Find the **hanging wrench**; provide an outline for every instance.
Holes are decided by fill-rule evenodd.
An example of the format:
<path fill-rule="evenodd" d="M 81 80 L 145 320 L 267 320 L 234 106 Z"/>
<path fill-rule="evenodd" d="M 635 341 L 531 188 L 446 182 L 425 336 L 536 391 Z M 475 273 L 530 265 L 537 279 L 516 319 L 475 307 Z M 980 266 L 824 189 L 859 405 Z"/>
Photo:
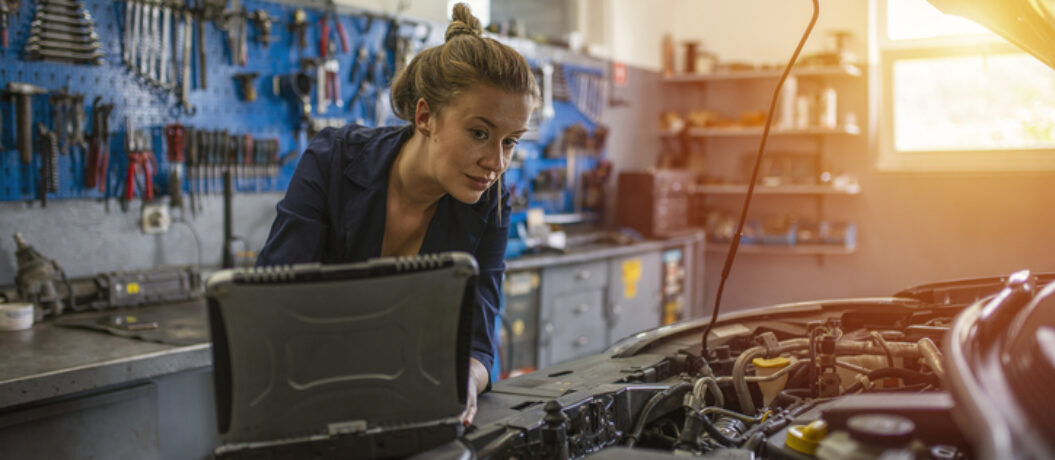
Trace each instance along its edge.
<path fill-rule="evenodd" d="M 137 62 L 139 49 L 141 29 L 141 17 L 142 3 L 139 1 L 131 1 L 128 8 L 131 10 L 132 19 L 130 20 L 131 26 L 131 32 L 126 40 L 125 44 L 129 57 L 127 63 L 131 69 L 135 69 Z M 128 24 L 126 21 L 126 28 Z"/>
<path fill-rule="evenodd" d="M 191 38 L 192 23 L 193 19 L 190 9 L 186 9 L 183 14 L 184 18 L 184 27 L 181 76 L 181 82 L 180 101 L 184 112 L 189 116 L 193 116 L 196 112 L 196 108 L 189 103 L 190 79 L 190 60 L 192 43 Z"/>
<path fill-rule="evenodd" d="M 171 8 L 166 4 L 162 4 L 161 9 L 161 28 L 159 62 L 158 79 L 160 84 L 163 88 L 168 87 L 169 75 L 169 70 L 168 66 L 169 60 L 171 30 L 170 25 L 172 19 Z"/>

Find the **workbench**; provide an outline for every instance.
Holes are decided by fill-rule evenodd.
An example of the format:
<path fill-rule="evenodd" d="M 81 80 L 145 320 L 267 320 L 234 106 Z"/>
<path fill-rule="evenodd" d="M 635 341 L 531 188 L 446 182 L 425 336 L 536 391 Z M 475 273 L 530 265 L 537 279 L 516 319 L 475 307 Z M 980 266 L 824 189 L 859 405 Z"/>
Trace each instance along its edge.
<path fill-rule="evenodd" d="M 57 326 L 52 318 L 23 331 L 0 333 L 0 458 L 26 458 L 189 459 L 208 458 L 217 442 L 216 416 L 212 390 L 212 351 L 207 339 L 191 345 L 177 346 L 115 336 L 98 331 Z M 645 254 L 655 254 L 667 247 L 692 247 L 692 253 L 702 254 L 702 235 L 693 235 L 678 239 L 640 242 L 621 246 L 598 244 L 583 246 L 565 253 L 528 256 L 508 261 L 507 274 L 571 267 Z M 204 328 L 206 311 L 204 301 L 127 310 L 142 317 L 160 309 L 194 317 Z"/>
<path fill-rule="evenodd" d="M 60 327 L 49 320 L 34 325 L 29 331 L 0 331 L 0 458 L 37 458 L 184 459 L 209 457 L 216 443 L 217 433 L 212 392 L 211 349 L 209 342 L 177 346 L 126 338 L 91 330 Z M 204 325 L 205 301 L 129 310 L 144 315 L 157 308 L 178 309 L 182 315 L 199 315 Z"/>

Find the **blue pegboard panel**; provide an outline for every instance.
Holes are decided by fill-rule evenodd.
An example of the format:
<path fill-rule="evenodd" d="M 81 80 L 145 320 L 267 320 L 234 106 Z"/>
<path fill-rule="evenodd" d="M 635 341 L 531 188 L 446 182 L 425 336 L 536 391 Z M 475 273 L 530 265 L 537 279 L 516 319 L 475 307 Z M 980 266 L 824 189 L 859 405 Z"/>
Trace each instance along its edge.
<path fill-rule="evenodd" d="M 168 166 L 162 130 L 167 123 L 180 123 L 189 127 L 252 135 L 256 139 L 279 139 L 280 154 L 301 152 L 307 138 L 295 130 L 302 129 L 298 105 L 272 91 L 272 76 L 299 71 L 302 58 L 318 58 L 318 38 L 323 10 L 306 8 L 308 47 L 299 50 L 292 32 L 286 25 L 297 5 L 252 1 L 243 2 L 249 11 L 262 10 L 279 19 L 271 31 L 279 40 L 266 46 L 255 41 L 256 27 L 248 22 L 248 63 L 244 66 L 232 65 L 225 33 L 211 21 L 204 24 L 208 87 L 201 88 L 196 58 L 200 43 L 193 37 L 191 73 L 192 83 L 188 100 L 197 110 L 192 116 L 180 110 L 178 93 L 154 87 L 122 63 L 122 41 L 126 3 L 91 0 L 82 3 L 91 14 L 105 56 L 99 66 L 25 60 L 23 52 L 37 5 L 26 0 L 12 17 L 10 46 L 0 52 L 0 87 L 10 82 L 24 82 L 42 87 L 52 93 L 64 89 L 85 95 L 86 131 L 91 129 L 90 103 L 96 96 L 115 106 L 111 114 L 109 194 L 115 197 L 125 176 L 124 132 L 126 124 L 149 131 L 158 165 L 155 180 L 162 191 Z M 342 87 L 343 108 L 332 106 L 322 115 L 312 94 L 313 115 L 375 125 L 376 97 L 387 97 L 383 90 L 368 91 L 352 103 L 357 84 L 370 80 L 377 89 L 386 86 L 394 68 L 394 53 L 385 47 L 391 23 L 382 19 L 370 20 L 363 16 L 339 14 L 338 19 L 349 34 L 349 52 L 338 51 L 335 57 L 340 65 L 337 77 Z M 14 99 L 7 98 L 0 105 L 3 118 L 1 142 L 5 148 L 0 159 L 0 200 L 35 200 L 41 159 L 35 154 L 31 165 L 21 165 L 16 149 Z M 96 189 L 84 189 L 85 151 L 76 148 L 59 158 L 60 191 L 48 194 L 49 199 L 102 197 Z M 240 192 L 283 190 L 296 164 L 286 164 L 275 179 L 261 179 L 255 184 L 244 184 Z M 254 103 L 241 100 L 234 73 L 258 72 L 255 82 L 258 98 Z M 53 129 L 47 95 L 33 97 L 34 123 L 41 122 Z M 362 64 L 354 76 L 350 71 L 359 47 L 365 46 L 372 61 L 381 63 L 370 67 Z M 419 32 L 414 26 L 403 24 L 398 31 L 407 35 Z M 173 40 L 181 42 L 184 28 L 177 27 Z M 393 117 L 380 118 L 382 125 L 397 122 Z M 218 181 L 210 187 L 219 191 Z"/>
<path fill-rule="evenodd" d="M 0 87 L 14 81 L 35 84 L 53 93 L 62 90 L 85 95 L 85 131 L 92 130 L 90 104 L 96 97 L 115 106 L 110 116 L 110 158 L 107 196 L 119 196 L 128 164 L 124 149 L 126 125 L 149 132 L 158 167 L 153 178 L 159 190 L 165 190 L 168 164 L 162 131 L 165 125 L 176 122 L 194 128 L 252 135 L 255 139 L 278 139 L 280 155 L 298 156 L 307 144 L 297 104 L 272 91 L 272 77 L 300 71 L 302 59 L 317 58 L 322 9 L 306 6 L 308 44 L 302 51 L 287 24 L 298 5 L 251 0 L 242 2 L 248 11 L 263 10 L 279 20 L 271 29 L 278 40 L 265 46 L 255 40 L 258 30 L 251 22 L 247 23 L 248 62 L 245 66 L 233 65 L 225 33 L 210 20 L 204 26 L 208 87 L 202 89 L 196 58 L 201 43 L 192 37 L 191 91 L 187 100 L 197 109 L 193 116 L 181 110 L 177 93 L 156 88 L 122 63 L 125 2 L 90 0 L 81 2 L 91 14 L 105 55 L 100 66 L 24 60 L 24 49 L 37 3 L 24 0 L 12 18 L 10 47 L 0 51 Z M 343 12 L 337 16 L 349 36 L 349 52 L 337 51 L 343 107 L 330 106 L 323 115 L 312 94 L 313 116 L 371 125 L 403 123 L 391 115 L 387 101 L 387 89 L 395 69 L 395 55 L 387 46 L 392 21 Z M 16 150 L 14 100 L 3 99 L 0 108 L 3 117 L 0 141 L 6 150 L 0 153 L 0 201 L 36 200 L 41 158 L 35 154 L 30 165 L 21 164 Z M 596 125 L 570 102 L 556 101 L 554 117 L 540 126 L 538 140 L 521 142 L 525 157 L 520 167 L 507 172 L 508 183 L 529 188 L 530 178 L 544 167 L 564 167 L 563 159 L 542 159 L 541 150 L 567 127 L 579 122 L 592 132 Z M 57 167 L 60 179 L 59 192 L 47 194 L 49 199 L 100 198 L 104 193 L 84 187 L 85 151 L 73 147 L 68 155 L 60 155 Z M 398 35 L 411 38 L 412 51 L 442 42 L 443 25 L 403 23 L 396 26 Z M 238 182 L 237 192 L 250 192 L 284 190 L 295 167 L 294 161 L 283 166 L 277 177 Z M 234 74 L 257 71 L 255 85 L 259 99 L 252 103 L 241 100 Z M 33 97 L 34 120 L 54 129 L 47 95 Z M 600 61 L 596 66 L 562 63 L 565 80 L 571 81 L 574 72 L 605 73 Z M 570 195 L 563 203 L 546 203 L 551 212 L 571 211 Z M 361 47 L 367 51 L 368 59 L 352 69 Z M 206 186 L 213 191 L 220 190 L 220 179 L 214 179 Z M 173 41 L 182 42 L 183 27 L 174 30 Z M 547 58 L 527 54 L 535 66 Z M 580 168 L 589 168 L 594 163 L 583 161 Z M 356 97 L 365 81 L 365 89 Z"/>

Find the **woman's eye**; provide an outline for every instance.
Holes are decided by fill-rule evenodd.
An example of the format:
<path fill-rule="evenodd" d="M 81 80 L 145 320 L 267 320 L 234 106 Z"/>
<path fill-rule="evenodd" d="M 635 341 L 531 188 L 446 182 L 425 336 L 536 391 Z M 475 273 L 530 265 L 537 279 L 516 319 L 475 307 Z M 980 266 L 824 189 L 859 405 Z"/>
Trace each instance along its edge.
<path fill-rule="evenodd" d="M 479 140 L 483 140 L 487 139 L 487 132 L 483 130 L 476 129 L 472 129 L 471 131 L 470 129 L 471 134 L 474 138 Z"/>
<path fill-rule="evenodd" d="M 514 138 L 509 138 L 504 141 L 505 146 L 509 148 L 513 148 L 514 147 L 518 144 L 518 140 Z"/>

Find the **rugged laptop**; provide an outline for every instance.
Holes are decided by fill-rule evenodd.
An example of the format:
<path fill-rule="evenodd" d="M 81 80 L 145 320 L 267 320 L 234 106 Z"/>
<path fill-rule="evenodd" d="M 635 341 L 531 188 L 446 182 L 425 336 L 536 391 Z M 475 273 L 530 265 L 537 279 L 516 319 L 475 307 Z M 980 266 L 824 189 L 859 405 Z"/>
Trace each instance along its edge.
<path fill-rule="evenodd" d="M 403 456 L 452 441 L 462 433 L 458 417 L 464 409 L 477 265 L 472 256 L 461 252 L 406 258 L 381 258 L 362 263 L 339 265 L 316 264 L 219 271 L 207 281 L 209 319 L 213 345 L 216 403 L 221 445 L 216 452 L 217 458 L 313 458 L 320 454 L 342 458 L 378 458 Z"/>

